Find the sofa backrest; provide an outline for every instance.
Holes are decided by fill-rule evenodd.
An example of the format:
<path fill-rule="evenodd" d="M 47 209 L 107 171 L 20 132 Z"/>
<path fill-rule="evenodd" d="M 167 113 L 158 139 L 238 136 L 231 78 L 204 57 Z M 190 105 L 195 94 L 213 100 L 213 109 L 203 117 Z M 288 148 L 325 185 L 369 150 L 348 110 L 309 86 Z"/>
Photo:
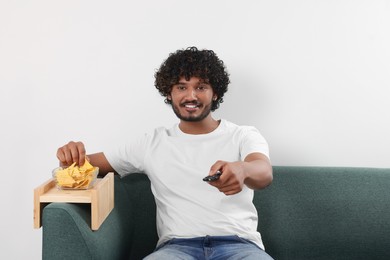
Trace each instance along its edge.
<path fill-rule="evenodd" d="M 267 252 L 277 259 L 325 259 L 344 259 L 390 259 L 390 169 L 353 168 L 311 167 L 274 167 L 274 179 L 272 184 L 264 190 L 256 191 L 254 201 L 258 211 L 259 219 L 259 224 L 258 228 L 262 235 Z"/>
<path fill-rule="evenodd" d="M 258 229 L 261 233 L 267 252 L 277 260 L 329 259 L 333 260 L 342 259 L 390 259 L 390 169 L 315 167 L 300 167 L 274 166 L 274 179 L 272 184 L 264 190 L 255 191 L 254 203 L 258 211 L 259 219 Z M 157 235 L 155 223 L 156 212 L 155 205 L 148 178 L 142 174 L 132 174 L 121 179 L 120 184 L 125 187 L 132 213 L 129 220 L 133 223 L 132 241 L 129 246 L 130 254 L 130 259 L 139 259 L 153 251 L 157 241 Z"/>

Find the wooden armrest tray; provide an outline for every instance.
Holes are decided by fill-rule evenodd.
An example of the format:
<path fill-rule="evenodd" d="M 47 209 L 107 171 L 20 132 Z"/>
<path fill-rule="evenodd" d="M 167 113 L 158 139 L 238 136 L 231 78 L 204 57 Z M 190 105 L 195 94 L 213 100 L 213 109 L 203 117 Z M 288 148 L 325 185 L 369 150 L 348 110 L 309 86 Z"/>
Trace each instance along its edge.
<path fill-rule="evenodd" d="M 114 173 L 109 173 L 102 179 L 98 178 L 90 189 L 84 190 L 62 190 L 57 188 L 53 177 L 41 185 L 34 189 L 34 228 L 40 228 L 42 224 L 41 219 L 43 208 L 47 205 L 52 202 L 81 203 L 86 203 L 91 204 L 91 230 L 98 230 L 100 226 L 112 210 L 114 206 Z"/>

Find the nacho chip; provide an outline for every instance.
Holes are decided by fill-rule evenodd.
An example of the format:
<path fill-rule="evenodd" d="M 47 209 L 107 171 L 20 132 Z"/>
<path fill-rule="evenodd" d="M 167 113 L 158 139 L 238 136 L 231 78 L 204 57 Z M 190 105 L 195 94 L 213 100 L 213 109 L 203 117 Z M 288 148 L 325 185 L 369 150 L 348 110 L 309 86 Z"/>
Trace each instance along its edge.
<path fill-rule="evenodd" d="M 97 167 L 92 166 L 88 160 L 85 160 L 85 164 L 80 167 L 74 163 L 70 166 L 66 168 L 61 168 L 54 173 L 54 175 L 57 181 L 57 185 L 62 188 L 72 189 L 87 189 L 93 180 L 96 178 L 98 169 Z"/>

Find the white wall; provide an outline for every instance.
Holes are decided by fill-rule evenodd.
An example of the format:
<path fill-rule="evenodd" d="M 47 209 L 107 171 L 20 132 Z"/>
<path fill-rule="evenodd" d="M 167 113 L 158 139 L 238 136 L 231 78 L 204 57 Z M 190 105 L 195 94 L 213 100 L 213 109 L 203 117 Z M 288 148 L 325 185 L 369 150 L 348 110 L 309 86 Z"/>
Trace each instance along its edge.
<path fill-rule="evenodd" d="M 97 152 L 126 135 L 137 134 L 156 126 L 169 126 L 177 120 L 153 86 L 153 74 L 170 52 L 192 45 L 213 49 L 225 62 L 231 75 L 232 84 L 223 104 L 214 116 L 228 119 L 237 123 L 254 125 L 259 128 L 270 144 L 272 160 L 274 165 L 296 165 L 390 167 L 389 152 L 390 142 L 389 103 L 390 71 L 390 3 L 385 0 L 348 0 L 326 1 L 298 0 L 260 1 L 160 0 L 128 1 L 56 0 L 14 1 L 0 0 L 0 46 L 1 184 L 0 259 L 41 259 L 41 230 L 33 230 L 33 189 L 51 176 L 51 171 L 57 164 L 55 156 L 57 148 L 70 140 L 83 140 L 90 152 Z"/>

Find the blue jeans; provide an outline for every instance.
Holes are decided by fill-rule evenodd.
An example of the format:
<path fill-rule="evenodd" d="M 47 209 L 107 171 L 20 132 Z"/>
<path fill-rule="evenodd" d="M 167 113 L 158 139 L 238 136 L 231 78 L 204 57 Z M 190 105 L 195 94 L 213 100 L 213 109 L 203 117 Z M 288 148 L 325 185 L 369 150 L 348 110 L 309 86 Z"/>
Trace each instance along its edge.
<path fill-rule="evenodd" d="M 201 237 L 185 239 L 172 239 L 157 247 L 155 251 L 143 260 L 173 260 L 177 259 L 186 260 L 243 260 L 241 259 L 250 260 L 272 260 L 272 258 L 263 250 L 253 243 L 237 236 L 208 236 L 204 237 Z"/>

